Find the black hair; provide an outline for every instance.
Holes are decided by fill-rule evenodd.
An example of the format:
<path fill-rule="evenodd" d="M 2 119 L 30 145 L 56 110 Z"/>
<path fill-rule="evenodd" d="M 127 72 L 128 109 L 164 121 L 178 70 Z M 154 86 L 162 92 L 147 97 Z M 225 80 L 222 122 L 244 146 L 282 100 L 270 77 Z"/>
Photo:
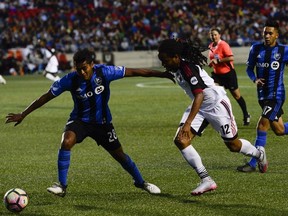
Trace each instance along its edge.
<path fill-rule="evenodd" d="M 96 56 L 94 52 L 90 51 L 90 50 L 85 48 L 85 49 L 78 50 L 74 55 L 73 58 L 73 62 L 77 64 L 80 63 L 82 63 L 86 61 L 86 63 L 90 64 L 92 61 L 93 63 L 96 58 Z"/>
<path fill-rule="evenodd" d="M 172 57 L 176 55 L 178 55 L 185 61 L 201 66 L 203 66 L 207 64 L 207 57 L 202 54 L 202 52 L 206 51 L 208 49 L 205 47 L 201 47 L 198 43 L 194 43 L 189 39 L 185 40 L 177 39 L 164 39 L 160 44 L 158 48 L 158 52 L 161 53 L 165 53 L 167 56 Z"/>
<path fill-rule="evenodd" d="M 274 27 L 278 32 L 279 30 L 279 23 L 275 20 L 268 19 L 265 24 L 266 27 Z"/>

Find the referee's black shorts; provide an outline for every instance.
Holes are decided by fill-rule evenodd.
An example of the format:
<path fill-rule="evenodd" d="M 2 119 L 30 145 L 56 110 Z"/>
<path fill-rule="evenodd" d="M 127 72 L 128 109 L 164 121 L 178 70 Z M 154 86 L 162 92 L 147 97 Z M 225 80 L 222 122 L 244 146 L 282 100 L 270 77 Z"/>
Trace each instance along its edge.
<path fill-rule="evenodd" d="M 220 86 L 224 86 L 225 89 L 233 90 L 238 89 L 238 82 L 236 72 L 234 69 L 229 72 L 225 74 L 217 74 L 214 72 L 211 73 L 211 77 L 213 78 L 215 83 L 219 84 Z"/>

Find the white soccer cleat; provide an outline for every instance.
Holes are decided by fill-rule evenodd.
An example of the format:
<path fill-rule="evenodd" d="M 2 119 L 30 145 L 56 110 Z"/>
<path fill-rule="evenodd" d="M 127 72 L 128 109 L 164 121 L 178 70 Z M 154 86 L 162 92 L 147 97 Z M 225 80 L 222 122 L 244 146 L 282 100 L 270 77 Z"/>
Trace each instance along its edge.
<path fill-rule="evenodd" d="M 139 187 L 151 194 L 160 194 L 161 192 L 161 191 L 156 185 L 146 182 L 145 181 L 142 187 Z"/>
<path fill-rule="evenodd" d="M 258 166 L 259 170 L 261 173 L 265 173 L 267 171 L 268 167 L 268 162 L 266 156 L 265 148 L 261 146 L 257 147 L 257 148 L 260 152 L 261 154 L 259 159 L 258 160 Z"/>
<path fill-rule="evenodd" d="M 47 191 L 53 194 L 58 196 L 63 197 L 66 195 L 66 187 L 61 185 L 62 184 L 56 183 L 55 182 L 52 186 L 47 188 Z"/>
<path fill-rule="evenodd" d="M 200 183 L 198 184 L 197 188 L 192 191 L 191 194 L 192 195 L 197 196 L 195 195 L 200 195 L 206 192 L 215 190 L 217 187 L 217 185 L 214 180 L 210 177 L 205 177 L 207 178 L 202 179 Z"/>

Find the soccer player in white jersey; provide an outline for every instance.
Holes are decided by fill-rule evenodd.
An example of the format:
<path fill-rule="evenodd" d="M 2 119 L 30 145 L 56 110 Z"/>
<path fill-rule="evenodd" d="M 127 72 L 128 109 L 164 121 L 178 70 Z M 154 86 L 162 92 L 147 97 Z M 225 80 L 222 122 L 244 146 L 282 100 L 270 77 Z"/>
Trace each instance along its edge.
<path fill-rule="evenodd" d="M 58 72 L 59 62 L 56 55 L 55 50 L 53 47 L 51 50 L 47 50 L 46 52 L 50 52 L 51 53 L 47 64 L 45 68 L 44 75 L 47 79 L 49 79 L 53 81 L 56 81 L 60 79 L 59 75 L 58 77 Z"/>
<path fill-rule="evenodd" d="M 255 157 L 258 161 L 258 165 L 261 172 L 265 172 L 267 165 L 267 161 L 264 147 L 255 148 L 248 140 L 238 138 L 238 131 L 232 110 L 230 101 L 223 87 L 215 85 L 213 80 L 202 67 L 207 62 L 207 58 L 201 54 L 201 50 L 193 45 L 191 41 L 184 41 L 172 39 L 167 39 L 162 41 L 158 49 L 158 56 L 164 67 L 175 75 L 176 82 L 182 87 L 187 95 L 191 98 L 192 102 L 188 107 L 184 113 L 174 139 L 174 142 L 187 162 L 193 167 L 200 178 L 202 182 L 190 193 L 193 195 L 200 195 L 208 191 L 216 190 L 217 186 L 215 182 L 209 175 L 203 163 L 199 154 L 191 144 L 191 142 L 196 135 L 201 135 L 209 123 L 221 136 L 228 149 L 232 152 L 238 152 L 251 157 Z"/>
<path fill-rule="evenodd" d="M 46 45 L 46 40 L 42 39 L 39 39 L 38 43 L 40 44 L 40 51 L 43 57 L 43 60 L 46 64 L 43 75 L 48 79 L 52 81 L 56 81 L 60 79 L 59 75 L 58 77 L 59 69 L 59 62 L 56 54 L 56 50 L 53 48 L 49 49 Z"/>

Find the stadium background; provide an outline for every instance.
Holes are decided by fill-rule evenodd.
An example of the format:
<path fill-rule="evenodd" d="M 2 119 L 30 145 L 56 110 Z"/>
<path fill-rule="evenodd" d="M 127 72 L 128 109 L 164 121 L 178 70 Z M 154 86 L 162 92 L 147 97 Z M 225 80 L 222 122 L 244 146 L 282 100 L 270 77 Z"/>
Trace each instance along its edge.
<path fill-rule="evenodd" d="M 0 43 L 1 73 L 9 75 L 10 62 L 19 66 L 23 60 L 22 50 L 30 46 L 36 47 L 38 38 L 46 39 L 48 47 L 55 48 L 61 56 L 60 64 L 63 65 L 70 61 L 72 55 L 77 49 L 88 48 L 96 52 L 98 60 L 107 63 L 105 57 L 108 51 L 114 58 L 112 63 L 130 66 L 142 66 L 147 58 L 145 66 L 158 66 L 157 57 L 154 52 L 161 40 L 173 36 L 184 38 L 189 38 L 200 43 L 206 47 L 210 41 L 208 32 L 211 27 L 216 26 L 222 30 L 222 38 L 232 46 L 236 57 L 235 63 L 244 63 L 246 57 L 237 59 L 239 52 L 235 47 L 246 47 L 245 51 L 240 50 L 240 53 L 248 53 L 248 47 L 252 44 L 262 40 L 261 32 L 265 21 L 269 18 L 274 18 L 279 21 L 281 30 L 279 41 L 286 44 L 288 39 L 288 0 L 266 0 L 260 1 L 228 0 L 194 1 L 144 0 L 132 1 L 124 0 L 120 1 L 102 0 L 13 0 L 1 0 L 0 5 Z M 127 51 L 149 51 L 142 53 L 128 54 Z"/>
<path fill-rule="evenodd" d="M 24 188 L 30 197 L 28 206 L 20 215 L 39 216 L 60 216 L 64 215 L 75 216 L 97 215 L 106 216 L 133 216 L 137 215 L 150 216 L 180 216 L 201 215 L 212 216 L 251 215 L 288 216 L 287 197 L 288 189 L 287 150 L 287 137 L 280 137 L 269 132 L 267 150 L 269 161 L 269 169 L 267 174 L 252 173 L 248 176 L 235 170 L 246 158 L 229 152 L 219 136 L 209 126 L 204 135 L 194 143 L 210 173 L 217 182 L 219 187 L 215 193 L 209 193 L 205 196 L 193 197 L 189 195 L 190 190 L 195 187 L 199 179 L 179 154 L 173 143 L 173 137 L 183 110 L 191 102 L 180 88 L 167 80 L 136 77 L 115 82 L 111 87 L 113 92 L 110 103 L 118 135 L 126 150 L 135 160 L 146 179 L 158 185 L 163 192 L 161 196 L 151 196 L 134 188 L 130 176 L 126 175 L 111 157 L 89 140 L 74 149 L 72 165 L 69 176 L 69 194 L 64 200 L 47 194 L 46 189 L 57 177 L 57 153 L 63 127 L 71 110 L 71 96 L 67 93 L 40 109 L 18 126 L 4 124 L 7 113 L 21 111 L 33 100 L 50 87 L 51 82 L 42 76 L 36 74 L 24 76 L 7 76 L 7 85 L 1 85 L 0 132 L 1 130 L 0 153 L 1 172 L 0 179 L 0 194 L 4 195 L 6 191 L 14 187 Z M 272 15 L 281 14 L 282 42 L 287 43 L 287 1 L 233 1 L 234 5 L 226 6 L 232 1 L 183 1 L 159 1 L 161 10 L 164 5 L 171 4 L 170 10 L 175 10 L 177 4 L 200 4 L 195 8 L 205 15 L 193 16 L 193 20 L 198 20 L 200 24 L 210 22 L 230 23 L 236 33 L 240 34 L 237 30 L 242 28 L 249 29 L 253 22 L 259 31 L 268 17 L 260 13 L 269 6 Z M 11 7 L 12 15 L 24 7 L 18 1 L 0 0 L 1 38 L 6 35 L 7 43 L 12 48 L 25 47 L 27 43 L 17 46 L 11 41 L 26 39 L 37 39 L 38 34 L 48 35 L 62 32 L 58 25 L 53 29 L 48 22 L 42 23 L 37 15 L 33 19 L 28 16 L 22 19 L 14 18 L 14 23 L 8 23 L 7 14 L 9 10 L 5 7 Z M 235 117 L 239 124 L 239 134 L 252 142 L 255 138 L 257 121 L 261 110 L 256 99 L 255 87 L 245 73 L 246 65 L 236 65 L 241 92 L 245 97 L 252 117 L 250 126 L 242 126 L 242 114 L 235 100 L 231 100 Z M 34 9 L 46 8 L 48 16 L 56 14 L 58 18 L 49 18 L 50 22 L 62 23 L 58 16 L 61 12 L 60 8 L 65 6 L 64 13 L 73 1 L 63 0 L 34 1 Z M 242 18 L 248 22 L 240 25 L 236 19 L 212 16 L 207 16 L 207 11 L 217 13 L 207 7 L 210 3 L 215 6 L 222 2 L 227 12 L 222 8 L 214 9 L 218 13 L 233 15 L 230 11 L 237 4 L 244 4 L 243 11 L 248 11 Z M 155 51 L 147 50 L 115 51 L 115 62 L 122 58 L 125 65 L 139 62 L 147 57 L 141 54 L 153 53 Z M 99 1 L 94 1 L 88 6 L 99 12 L 94 6 L 96 2 L 107 11 L 111 10 L 112 1 L 101 2 L 106 6 L 101 6 Z M 75 5 L 83 4 L 83 9 L 76 8 L 73 13 L 81 10 L 85 15 L 87 1 L 75 1 Z M 232 48 L 237 59 L 240 55 L 235 49 L 249 49 L 249 44 Z M 2 203 L 0 207 L 0 215 L 7 216 L 11 215 Z M 33 27 L 19 31 L 17 26 L 26 22 Z M 83 20 L 83 35 L 93 32 Z M 135 6 L 136 1 L 121 1 L 123 5 L 129 5 L 127 9 Z M 140 55 L 137 61 L 128 59 L 136 54 Z M 287 122 L 286 114 L 287 106 L 285 102 L 283 115 Z M 132 16 L 134 12 L 128 10 L 124 15 Z M 145 13 L 138 8 L 140 17 Z M 96 21 L 89 26 L 96 28 Z M 100 58 L 103 51 L 96 51 Z M 31 5 L 32 1 L 20 1 Z M 171 22 L 170 17 L 162 21 Z M 114 1 L 116 8 L 120 1 Z M 6 49 L 1 41 L 1 49 Z M 151 0 L 144 4 L 153 4 Z M 127 28 L 127 35 L 132 37 Z M 72 53 L 64 52 L 69 57 Z M 148 66 L 142 62 L 140 66 Z M 73 26 L 76 30 L 81 27 Z M 204 33 L 199 35 L 207 37 Z M 136 86 L 141 84 L 142 88 Z"/>

